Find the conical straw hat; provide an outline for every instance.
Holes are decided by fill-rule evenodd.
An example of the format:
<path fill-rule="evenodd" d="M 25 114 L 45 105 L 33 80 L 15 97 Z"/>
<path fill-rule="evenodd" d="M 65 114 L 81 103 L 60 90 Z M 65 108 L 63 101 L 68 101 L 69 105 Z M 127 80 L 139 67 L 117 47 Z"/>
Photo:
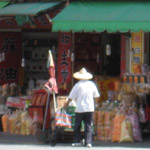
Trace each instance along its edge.
<path fill-rule="evenodd" d="M 73 75 L 74 78 L 80 80 L 88 80 L 93 78 L 93 75 L 91 73 L 87 72 L 88 71 L 84 68 L 82 68 L 79 72 L 75 72 Z"/>

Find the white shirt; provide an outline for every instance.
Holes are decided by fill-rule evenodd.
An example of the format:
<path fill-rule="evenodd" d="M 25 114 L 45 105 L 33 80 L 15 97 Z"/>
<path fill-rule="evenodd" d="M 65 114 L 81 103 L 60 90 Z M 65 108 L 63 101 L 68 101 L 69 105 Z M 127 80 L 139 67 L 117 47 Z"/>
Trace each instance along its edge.
<path fill-rule="evenodd" d="M 87 80 L 81 80 L 77 82 L 72 89 L 69 95 L 69 98 L 73 100 L 75 100 L 76 104 L 77 108 L 76 106 L 75 112 L 93 112 L 94 110 L 94 98 L 99 97 L 100 95 L 98 90 L 94 82 Z"/>

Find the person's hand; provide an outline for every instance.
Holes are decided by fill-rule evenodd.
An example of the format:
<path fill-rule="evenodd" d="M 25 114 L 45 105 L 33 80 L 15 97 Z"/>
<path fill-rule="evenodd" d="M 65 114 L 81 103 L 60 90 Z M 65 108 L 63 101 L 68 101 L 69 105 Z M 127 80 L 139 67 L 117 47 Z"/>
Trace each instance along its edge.
<path fill-rule="evenodd" d="M 72 100 L 73 99 L 68 99 L 68 101 L 64 104 L 64 108 L 67 108 L 69 104 Z"/>
<path fill-rule="evenodd" d="M 67 108 L 69 104 L 70 103 L 66 102 L 63 107 L 63 108 Z"/>

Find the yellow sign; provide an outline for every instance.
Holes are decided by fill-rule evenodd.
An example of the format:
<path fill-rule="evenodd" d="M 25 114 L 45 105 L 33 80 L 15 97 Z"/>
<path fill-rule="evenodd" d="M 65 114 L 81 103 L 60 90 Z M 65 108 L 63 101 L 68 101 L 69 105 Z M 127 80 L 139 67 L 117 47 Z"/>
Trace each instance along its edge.
<path fill-rule="evenodd" d="M 143 64 L 144 51 L 143 44 L 144 43 L 143 36 L 144 38 L 143 34 L 144 35 L 142 31 L 138 32 L 132 32 L 131 35 L 131 44 L 132 52 L 131 67 L 131 71 L 135 73 L 138 73 L 140 72 L 138 67 L 142 66 L 140 65 Z M 137 68 L 137 72 L 136 71 Z"/>

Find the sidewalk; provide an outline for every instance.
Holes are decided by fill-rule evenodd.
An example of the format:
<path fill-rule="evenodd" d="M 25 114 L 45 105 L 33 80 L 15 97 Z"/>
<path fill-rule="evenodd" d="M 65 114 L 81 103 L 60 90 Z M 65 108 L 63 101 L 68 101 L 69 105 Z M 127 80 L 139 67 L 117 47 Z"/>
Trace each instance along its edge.
<path fill-rule="evenodd" d="M 0 132 L 0 144 L 12 144 L 29 145 L 48 145 L 46 146 L 50 145 L 49 143 L 47 144 L 39 143 L 37 140 L 36 136 L 30 136 L 16 135 L 12 135 L 8 133 Z M 116 143 L 111 142 L 99 141 L 93 141 L 94 148 L 95 147 L 116 147 L 133 148 L 150 148 L 150 137 L 143 137 L 143 141 L 141 142 L 125 143 L 120 143 L 114 142 Z M 64 141 L 66 140 L 57 142 L 56 146 L 71 146 L 71 141 Z"/>

